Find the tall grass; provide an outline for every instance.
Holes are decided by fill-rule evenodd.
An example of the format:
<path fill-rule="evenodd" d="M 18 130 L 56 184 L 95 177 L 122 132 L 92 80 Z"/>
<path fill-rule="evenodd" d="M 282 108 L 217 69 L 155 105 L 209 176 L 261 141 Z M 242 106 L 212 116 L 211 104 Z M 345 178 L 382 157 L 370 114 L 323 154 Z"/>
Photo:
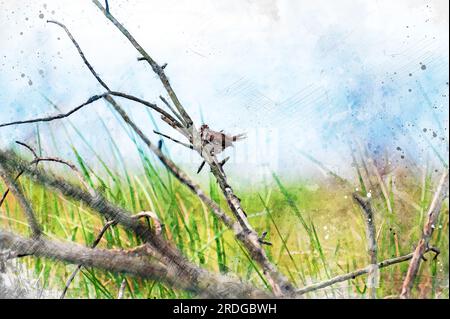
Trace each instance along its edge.
<path fill-rule="evenodd" d="M 269 257 L 292 282 L 299 287 L 368 265 L 368 259 L 365 246 L 365 226 L 359 208 L 352 201 L 349 187 L 332 179 L 319 183 L 319 189 L 311 190 L 304 181 L 286 184 L 281 177 L 274 175 L 271 186 L 250 188 L 239 194 L 249 215 L 250 222 L 258 232 L 269 231 L 267 239 L 274 245 L 265 247 Z M 110 156 L 118 165 L 116 170 L 111 168 L 80 131 L 68 121 L 67 122 L 93 154 L 102 169 L 95 171 L 73 144 L 72 149 L 78 165 L 88 183 L 99 190 L 111 201 L 132 212 L 151 210 L 158 215 L 163 224 L 163 235 L 174 243 L 189 259 L 205 268 L 222 273 L 234 273 L 257 286 L 268 289 L 268 284 L 261 272 L 234 237 L 194 195 L 157 164 L 147 151 L 141 147 L 133 133 L 124 127 L 139 154 L 141 168 L 131 170 L 127 167 L 120 149 L 109 134 Z M 385 182 L 385 194 L 379 193 L 373 199 L 376 215 L 379 260 L 410 253 L 418 239 L 433 192 L 433 172 L 427 168 L 419 178 L 409 171 L 407 177 L 392 175 Z M 81 204 L 64 198 L 22 177 L 21 183 L 35 210 L 47 236 L 90 245 L 105 221 Z M 84 268 L 76 277 L 67 294 L 68 298 L 115 298 L 122 281 L 126 279 L 125 298 L 190 298 L 195 296 L 187 292 L 175 290 L 160 283 L 93 269 Z M 442 251 L 438 259 L 423 262 L 413 296 L 428 298 L 448 298 L 448 204 L 445 205 L 431 243 Z M 43 286 L 53 290 L 62 290 L 67 278 L 76 266 L 39 258 L 26 257 L 18 261 L 34 271 Z M 366 298 L 365 276 L 309 294 L 306 297 Z M 382 298 L 398 294 L 408 265 L 404 263 L 382 270 L 377 296 Z M 28 230 L 23 216 L 13 196 L 9 196 L 0 213 L 0 226 L 24 233 Z M 98 247 L 125 248 L 139 244 L 139 239 L 132 233 L 119 227 L 114 227 L 107 231 Z M 369 170 L 365 164 L 356 166 L 358 179 L 355 185 L 367 192 L 375 182 L 363 174 Z M 216 182 L 210 178 L 208 193 L 223 209 L 227 208 Z M 395 194 L 398 188 L 403 193 L 402 199 Z M 69 177 L 71 172 L 62 170 Z"/>

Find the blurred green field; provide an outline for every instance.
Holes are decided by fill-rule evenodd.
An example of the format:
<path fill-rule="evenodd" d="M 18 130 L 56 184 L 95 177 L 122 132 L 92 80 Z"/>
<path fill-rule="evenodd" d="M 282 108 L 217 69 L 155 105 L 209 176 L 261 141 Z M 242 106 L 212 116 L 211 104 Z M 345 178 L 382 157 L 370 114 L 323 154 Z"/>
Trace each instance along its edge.
<path fill-rule="evenodd" d="M 360 209 L 353 201 L 351 195 L 356 188 L 372 195 L 372 203 L 376 210 L 378 257 L 380 261 L 385 259 L 410 253 L 418 240 L 439 174 L 430 168 L 422 172 L 404 171 L 393 173 L 384 179 L 384 192 L 378 190 L 375 176 L 364 176 L 359 169 L 360 178 L 347 184 L 333 177 L 316 183 L 311 188 L 311 181 L 284 182 L 283 178 L 273 175 L 273 181 L 267 186 L 240 188 L 238 194 L 249 215 L 250 222 L 258 233 L 268 231 L 268 239 L 274 246 L 265 246 L 268 256 L 294 284 L 300 287 L 364 267 L 369 263 L 366 251 L 365 226 Z M 218 272 L 235 274 L 259 287 L 268 289 L 268 285 L 258 268 L 248 256 L 245 250 L 234 238 L 232 232 L 224 228 L 200 201 L 164 169 L 160 168 L 146 150 L 135 143 L 141 157 L 141 169 L 128 170 L 118 148 L 111 139 L 114 152 L 108 155 L 123 163 L 121 170 L 116 172 L 106 165 L 98 154 L 96 160 L 103 169 L 93 171 L 74 147 L 78 167 L 90 185 L 98 189 L 112 202 L 132 212 L 148 210 L 155 212 L 164 224 L 163 235 L 175 244 L 191 260 L 202 267 Z M 104 222 L 98 215 L 79 203 L 73 202 L 22 177 L 20 181 L 37 214 L 47 236 L 89 245 L 93 242 Z M 68 290 L 66 298 L 116 298 L 122 280 L 126 278 L 125 298 L 193 298 L 192 294 L 176 290 L 154 281 L 146 281 L 123 275 L 83 268 Z M 441 255 L 434 261 L 429 254 L 428 261 L 423 263 L 413 292 L 414 298 L 449 298 L 448 277 L 449 270 L 448 201 L 445 202 L 431 244 L 441 250 Z M 19 261 L 31 270 L 44 288 L 60 293 L 75 266 L 49 260 L 26 257 Z M 366 275 L 307 295 L 306 298 L 367 298 Z M 401 284 L 408 266 L 407 262 L 382 269 L 377 296 L 381 298 L 392 298 L 399 294 Z M 1 210 L 0 227 L 27 234 L 27 227 L 24 217 L 13 196 L 9 195 Z M 117 226 L 107 231 L 99 246 L 107 248 L 128 248 L 140 243 L 133 234 Z M 209 194 L 227 212 L 227 206 L 213 178 L 209 182 Z M 72 172 L 61 167 L 58 172 L 77 182 Z M 6 190 L 4 184 L 0 182 L 0 191 Z M 30 155 L 23 151 L 24 156 L 31 159 Z"/>

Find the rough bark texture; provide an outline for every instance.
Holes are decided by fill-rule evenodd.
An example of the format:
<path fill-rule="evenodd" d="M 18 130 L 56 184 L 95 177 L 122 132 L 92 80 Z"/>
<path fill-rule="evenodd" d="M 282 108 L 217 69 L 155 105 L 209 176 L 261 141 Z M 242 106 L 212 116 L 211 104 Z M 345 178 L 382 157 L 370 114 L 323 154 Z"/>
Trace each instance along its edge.
<path fill-rule="evenodd" d="M 448 169 L 442 176 L 428 211 L 428 219 L 424 226 L 422 236 L 415 250 L 402 286 L 401 298 L 406 299 L 411 297 L 411 291 L 414 284 L 414 281 L 417 275 L 423 255 L 429 247 L 430 240 L 437 223 L 440 211 L 444 200 L 448 197 L 449 179 Z"/>
<path fill-rule="evenodd" d="M 38 239 L 28 239 L 6 231 L 0 231 L 0 249 L 12 251 L 15 256 L 29 255 L 48 258 L 73 264 L 78 264 L 88 267 L 93 267 L 117 273 L 123 273 L 150 279 L 159 280 L 168 284 L 173 287 L 201 294 L 211 298 L 268 298 L 268 294 L 230 277 L 222 276 L 210 273 L 204 270 L 198 269 L 198 275 L 196 280 L 181 276 L 175 267 L 166 266 L 158 261 L 148 257 L 139 255 L 132 251 L 96 249 L 89 248 L 76 244 L 50 240 L 42 237 Z"/>

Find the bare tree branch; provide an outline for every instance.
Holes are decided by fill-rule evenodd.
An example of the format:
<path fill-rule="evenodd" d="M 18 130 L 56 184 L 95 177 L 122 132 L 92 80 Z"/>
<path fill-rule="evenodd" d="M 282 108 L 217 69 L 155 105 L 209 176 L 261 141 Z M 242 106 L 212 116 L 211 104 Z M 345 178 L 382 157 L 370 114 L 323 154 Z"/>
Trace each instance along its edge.
<path fill-rule="evenodd" d="M 155 104 L 149 102 L 134 96 L 124 93 L 115 91 L 111 91 L 107 93 L 114 96 L 120 97 L 137 102 L 155 110 L 163 116 L 167 118 L 177 126 L 177 127 L 182 128 L 185 126 L 179 122 L 167 112 L 160 108 Z"/>
<path fill-rule="evenodd" d="M 35 160 L 38 156 L 36 152 L 33 148 L 26 144 L 19 141 L 16 141 L 16 143 L 26 148 L 27 149 L 33 154 Z M 0 200 L 0 207 L 2 206 L 10 190 L 7 188 L 2 197 Z M 20 172 L 16 175 L 15 180 L 16 181 L 19 179 L 23 172 Z M 37 166 L 37 163 L 36 164 Z"/>
<path fill-rule="evenodd" d="M 81 109 L 86 106 L 104 97 L 104 95 L 95 95 L 91 97 L 87 100 L 87 101 L 68 112 L 51 116 L 44 117 L 35 119 L 19 121 L 10 122 L 8 123 L 0 124 L 0 128 L 14 125 L 23 124 L 27 124 L 41 122 L 49 122 L 54 120 L 61 119 L 65 118 L 73 114 Z"/>
<path fill-rule="evenodd" d="M 170 119 L 174 122 L 181 126 L 183 126 L 177 121 L 169 114 L 154 104 L 124 93 L 111 91 L 109 87 L 106 84 L 96 72 L 92 66 L 86 58 L 78 43 L 74 38 L 68 29 L 65 25 L 57 21 L 53 20 L 49 20 L 46 22 L 50 23 L 55 24 L 61 27 L 66 33 L 76 48 L 79 54 L 83 61 L 90 71 L 94 76 L 102 87 L 109 92 L 104 94 L 110 94 L 118 96 L 132 100 L 138 102 L 147 106 L 162 114 L 164 116 Z"/>
<path fill-rule="evenodd" d="M 103 7 L 101 3 L 97 0 L 93 0 L 93 2 L 104 14 L 121 32 L 130 42 L 136 49 L 145 59 L 149 64 L 154 72 L 158 75 L 162 83 L 175 106 L 178 110 L 180 114 L 183 118 L 186 124 L 188 129 L 194 129 L 193 122 L 190 117 L 181 104 L 172 88 L 170 83 L 167 77 L 164 72 L 164 69 L 156 63 L 137 41 L 121 23 L 117 21 L 115 17 Z"/>
<path fill-rule="evenodd" d="M 108 0 L 105 0 L 105 9 L 108 14 L 110 11 L 109 3 Z"/>
<path fill-rule="evenodd" d="M 151 218 L 155 223 L 155 233 L 160 236 L 161 232 L 161 224 L 156 214 L 152 212 L 142 212 L 132 216 L 132 218 L 139 219 L 144 217 Z M 113 220 L 106 222 L 98 234 L 91 246 L 91 248 L 95 248 L 99 243 L 103 236 L 109 228 L 117 224 L 117 222 Z M 59 299 L 64 299 L 65 296 L 70 285 L 77 274 L 82 267 L 81 263 L 72 273 L 69 277 L 61 294 Z"/>
<path fill-rule="evenodd" d="M 204 274 L 205 270 L 200 269 L 185 259 L 179 251 L 168 243 L 160 236 L 140 223 L 128 212 L 121 208 L 115 206 L 109 202 L 99 194 L 93 195 L 70 183 L 59 178 L 51 176 L 39 169 L 30 167 L 25 163 L 13 154 L 4 152 L 0 150 L 0 162 L 6 167 L 10 169 L 23 170 L 25 175 L 29 176 L 32 180 L 59 192 L 65 196 L 84 203 L 89 207 L 98 212 L 108 220 L 116 220 L 118 223 L 134 232 L 140 238 L 150 245 L 157 254 L 157 258 L 172 268 L 177 270 L 177 276 L 186 280 L 188 279 L 193 282 L 197 282 Z M 242 240 L 244 244 L 247 237 L 241 236 L 237 238 Z M 228 216 L 224 215 L 224 220 L 230 221 Z"/>
<path fill-rule="evenodd" d="M 77 167 L 73 164 L 65 160 L 61 159 L 57 157 L 39 157 L 34 149 L 25 143 L 18 141 L 15 142 L 31 151 L 34 157 L 34 159 L 28 165 L 36 165 L 42 162 L 54 162 L 63 164 L 67 166 L 74 171 L 81 184 L 85 186 L 85 188 L 90 190 L 94 192 L 85 181 Z M 9 192 L 9 188 L 7 188 L 0 200 L 0 207 L 2 206 Z M 21 170 L 16 176 L 14 180 L 17 181 L 23 173 Z"/>
<path fill-rule="evenodd" d="M 15 181 L 10 174 L 9 170 L 5 167 L 0 160 L 0 176 L 4 181 L 8 188 L 12 193 L 15 197 L 25 214 L 30 228 L 32 233 L 32 238 L 38 238 L 42 234 L 42 230 L 40 226 L 33 209 L 18 186 Z"/>
<path fill-rule="evenodd" d="M 415 250 L 402 286 L 401 295 L 400 295 L 403 300 L 411 297 L 411 291 L 420 266 L 420 263 L 424 253 L 428 250 L 431 237 L 436 226 L 442 205 L 445 199 L 448 198 L 449 184 L 449 173 L 446 169 L 440 180 L 432 201 L 428 210 L 428 219 L 424 226 L 422 236 Z"/>
<path fill-rule="evenodd" d="M 39 157 L 37 153 L 32 147 L 23 142 L 17 141 L 16 140 L 16 144 L 20 145 L 26 148 L 27 149 L 33 154 L 34 158 L 34 159 L 39 158 Z"/>
<path fill-rule="evenodd" d="M 194 149 L 194 146 L 192 144 L 188 144 L 175 139 L 167 135 L 154 130 L 153 131 L 154 133 L 158 135 L 162 136 L 174 142 L 184 146 L 185 147 L 189 149 Z"/>
<path fill-rule="evenodd" d="M 28 149 L 33 154 L 34 158 L 30 163 L 30 165 L 37 164 L 42 161 L 55 162 L 63 164 L 67 166 L 76 173 L 77 176 L 80 181 L 87 189 L 91 190 L 89 186 L 84 180 L 79 171 L 75 165 L 67 161 L 56 157 L 48 158 L 38 156 L 36 151 L 30 146 L 25 143 L 16 140 L 16 143 Z M 79 270 L 81 269 L 81 265 L 79 265 L 76 270 L 72 273 L 67 282 L 65 288 L 62 293 L 61 298 L 64 298 L 66 292 L 70 284 Z M 93 243 L 92 248 L 95 248 L 98 243 L 102 237 L 104 233 L 114 222 L 109 221 L 101 231 L 97 238 Z M 0 203 L 0 207 L 9 192 L 9 187 L 4 194 Z M 16 175 L 15 181 L 17 181 L 19 177 L 23 174 L 23 170 Z M 95 194 L 94 189 L 91 194 Z M 25 202 L 29 202 L 25 200 Z"/>
<path fill-rule="evenodd" d="M 359 194 L 355 192 L 353 194 L 353 198 L 359 205 L 362 209 L 364 216 L 366 224 L 366 228 L 367 244 L 368 252 L 370 259 L 369 274 L 368 279 L 369 295 L 371 299 L 376 299 L 376 289 L 378 285 L 378 277 L 377 254 L 376 232 L 375 225 L 374 214 L 373 209 L 371 205 L 370 200 L 363 197 Z"/>
<path fill-rule="evenodd" d="M 273 289 L 276 294 L 289 293 L 293 291 L 293 287 L 268 259 L 258 239 L 258 235 L 255 231 L 251 231 L 248 222 L 246 222 L 246 214 L 241 208 L 239 199 L 234 194 L 231 188 L 227 183 L 225 177 L 222 173 L 222 168 L 216 159 L 207 154 L 203 154 L 202 150 L 198 151 L 205 156 L 209 163 L 212 171 L 217 177 L 228 203 L 239 223 L 236 223 L 223 212 L 214 201 L 207 197 L 197 184 L 195 183 L 170 160 L 162 152 L 159 147 L 153 145 L 145 135 L 129 117 L 116 101 L 109 94 L 105 98 L 119 114 L 122 118 L 136 133 L 172 173 L 178 180 L 190 188 L 212 211 L 226 226 L 233 230 L 238 240 L 242 242 L 256 262 L 261 265 L 265 274 L 274 279 L 269 281 L 274 283 Z M 96 78 L 100 78 L 83 54 L 82 56 L 83 60 Z M 190 118 L 186 119 L 184 115 L 183 117 L 187 123 L 192 123 Z M 195 138 L 194 131 L 190 139 L 194 142 Z M 76 40 L 71 37 L 72 42 L 76 45 Z M 77 50 L 82 52 L 77 44 Z M 176 123 L 172 126 L 176 129 Z M 169 94 L 173 101 L 173 96 Z M 175 100 L 173 104 L 177 105 Z M 125 30 L 128 35 L 129 33 Z"/>
<path fill-rule="evenodd" d="M 310 285 L 297 290 L 295 295 L 298 297 L 304 294 L 328 287 L 337 283 L 346 281 L 354 279 L 365 274 L 368 274 L 372 269 L 371 265 L 366 267 L 352 272 L 347 274 L 337 276 L 328 280 Z M 385 260 L 377 264 L 378 268 L 385 268 L 390 266 L 396 264 L 407 261 L 412 259 L 414 254 L 410 252 L 410 254 L 390 259 Z M 431 251 L 431 248 L 426 251 Z"/>
<path fill-rule="evenodd" d="M 90 71 L 94 76 L 103 88 L 104 88 L 108 91 L 110 91 L 109 87 L 102 80 L 95 71 L 91 65 L 85 57 L 84 54 L 80 48 L 80 47 L 70 32 L 65 25 L 57 21 L 51 20 L 47 20 L 47 23 L 52 23 L 57 25 L 64 29 L 70 39 L 73 43 L 77 50 L 80 56 Z"/>
<path fill-rule="evenodd" d="M 246 213 L 241 206 L 239 198 L 235 195 L 232 188 L 228 183 L 225 175 L 215 156 L 203 151 L 202 145 L 197 147 L 198 143 L 203 144 L 189 115 L 181 104 L 171 86 L 168 79 L 164 73 L 164 69 L 157 64 L 123 25 L 112 15 L 104 9 L 102 5 L 98 0 L 93 0 L 93 2 L 130 42 L 151 66 L 153 70 L 159 77 L 174 104 L 190 130 L 191 134 L 191 142 L 199 153 L 206 161 L 210 165 L 211 171 L 216 178 L 231 210 L 233 214 L 244 231 L 246 238 L 246 246 L 252 254 L 256 254 L 253 258 L 257 257 L 257 262 L 263 267 L 264 273 L 268 276 L 273 277 L 269 282 L 274 283 L 273 290 L 279 294 L 290 294 L 293 290 L 293 286 L 276 268 L 268 259 L 258 240 L 258 236 L 247 221 Z"/>
<path fill-rule="evenodd" d="M 56 260 L 74 264 L 80 264 L 86 267 L 92 267 L 118 273 L 128 274 L 147 279 L 159 280 L 175 288 L 181 289 L 204 295 L 210 298 L 265 298 L 270 297 L 268 294 L 230 277 L 219 276 L 199 269 L 200 276 L 194 282 L 185 277 L 180 277 L 176 268 L 168 267 L 153 259 L 135 255 L 123 250 L 115 250 L 95 249 L 87 248 L 77 244 L 63 242 L 51 240 L 41 237 L 37 239 L 27 239 L 6 231 L 0 230 L 0 249 L 14 251 L 16 256 L 25 255 L 55 259 Z"/>
<path fill-rule="evenodd" d="M 68 29 L 65 25 L 57 21 L 49 20 L 48 23 L 52 23 L 57 25 L 64 29 L 70 39 L 76 48 L 80 56 L 85 64 L 103 88 L 104 87 L 108 92 L 103 95 L 109 94 L 125 98 L 142 104 L 147 106 L 160 113 L 162 116 L 161 118 L 171 126 L 180 131 L 183 135 L 188 136 L 183 128 L 186 126 L 184 121 L 179 122 L 169 114 L 160 108 L 155 104 L 146 101 L 128 94 L 123 93 L 109 90 L 110 89 L 106 84 L 96 72 L 90 63 L 86 58 L 78 43 L 74 38 Z M 179 115 L 169 106 L 169 107 L 174 113 L 180 119 Z"/>
<path fill-rule="evenodd" d="M 100 231 L 93 243 L 92 242 L 91 248 L 95 248 L 98 244 L 106 231 L 112 226 L 117 223 L 114 221 L 108 221 L 103 227 Z M 62 292 L 60 296 L 60 299 L 64 299 L 65 296 L 70 285 L 77 274 L 82 267 L 82 266 L 83 265 L 79 264 L 69 277 Z"/>

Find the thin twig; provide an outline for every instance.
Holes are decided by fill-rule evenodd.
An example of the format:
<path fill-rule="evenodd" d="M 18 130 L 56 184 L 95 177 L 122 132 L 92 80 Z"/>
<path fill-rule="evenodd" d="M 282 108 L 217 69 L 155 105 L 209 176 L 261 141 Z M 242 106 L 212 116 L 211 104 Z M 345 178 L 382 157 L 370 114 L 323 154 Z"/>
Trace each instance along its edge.
<path fill-rule="evenodd" d="M 23 124 L 27 124 L 41 122 L 49 122 L 54 120 L 61 119 L 68 117 L 81 109 L 86 106 L 104 97 L 104 95 L 95 95 L 91 97 L 90 97 L 87 101 L 71 110 L 69 112 L 40 118 L 28 120 L 18 121 L 9 122 L 9 123 L 0 124 L 0 128 L 15 125 Z"/>
<path fill-rule="evenodd" d="M 178 113 L 170 104 L 164 97 L 160 95 L 159 97 L 164 104 L 168 107 L 181 123 L 183 123 L 184 126 L 186 126 L 186 124 L 184 120 Z"/>
<path fill-rule="evenodd" d="M 94 192 L 85 181 L 77 167 L 73 164 L 65 160 L 61 159 L 57 157 L 39 157 L 34 149 L 30 146 L 23 142 L 17 141 L 15 142 L 31 151 L 34 157 L 34 159 L 28 164 L 32 165 L 36 165 L 42 162 L 54 162 L 63 164 L 67 166 L 74 171 L 81 184 L 87 189 Z M 2 206 L 9 192 L 9 188 L 7 188 L 0 200 L 0 207 Z M 21 170 L 15 177 L 14 181 L 17 181 L 23 173 Z"/>
<path fill-rule="evenodd" d="M 108 91 L 110 91 L 109 87 L 102 80 L 95 71 L 91 65 L 85 57 L 83 52 L 78 44 L 68 29 L 65 25 L 57 21 L 52 20 L 48 20 L 47 23 L 52 23 L 57 25 L 64 29 L 64 30 L 76 48 L 80 56 L 90 71 L 94 76 L 103 88 L 104 88 Z"/>
<path fill-rule="evenodd" d="M 109 91 L 103 95 L 109 94 L 125 98 L 131 100 L 135 101 L 153 109 L 161 114 L 165 117 L 169 119 L 178 126 L 182 127 L 182 125 L 169 114 L 154 104 L 133 96 L 121 92 L 111 91 L 107 85 L 96 72 L 90 63 L 85 56 L 78 43 L 65 25 L 57 21 L 53 20 L 48 20 L 47 23 L 52 23 L 61 27 L 66 33 L 73 44 L 76 48 L 79 54 L 83 61 L 90 71 L 94 76 L 102 87 Z"/>
<path fill-rule="evenodd" d="M 206 162 L 204 159 L 197 170 L 197 174 L 199 174 L 203 168 L 206 163 Z"/>
<path fill-rule="evenodd" d="M 34 156 L 34 160 L 30 162 L 30 165 L 37 164 L 44 161 L 55 162 L 63 164 L 67 166 L 74 171 L 82 184 L 88 189 L 92 191 L 92 194 L 96 194 L 95 193 L 84 180 L 81 175 L 81 174 L 75 165 L 65 160 L 56 157 L 48 158 L 38 156 L 36 151 L 30 146 L 22 142 L 16 141 L 16 143 L 26 148 L 31 151 Z M 72 273 L 67 282 L 64 290 L 61 296 L 61 299 L 64 298 L 66 292 L 70 284 L 79 270 L 80 270 L 81 266 L 79 265 L 76 270 Z M 93 245 L 93 249 L 96 246 L 106 230 L 111 224 L 109 221 L 102 230 Z M 0 202 L 0 206 L 7 195 L 9 191 L 9 187 L 4 194 L 2 199 Z M 15 181 L 22 175 L 24 171 L 23 170 L 16 176 Z"/>
<path fill-rule="evenodd" d="M 277 284 L 272 288 L 276 292 L 278 288 L 279 291 L 292 292 L 293 288 L 292 286 L 268 259 L 258 240 L 257 232 L 247 232 L 240 224 L 235 222 L 210 198 L 205 194 L 198 184 L 192 181 L 190 177 L 176 166 L 170 159 L 165 156 L 157 146 L 153 145 L 150 141 L 111 96 L 107 96 L 106 98 L 116 110 L 123 119 L 136 133 L 150 149 L 154 152 L 164 165 L 181 183 L 185 185 L 198 196 L 200 200 L 206 204 L 216 216 L 220 220 L 230 229 L 234 232 L 236 237 L 246 248 L 249 252 L 251 257 L 263 268 L 266 275 L 275 278 L 273 282 Z M 283 287 L 282 289 L 277 287 Z"/>
<path fill-rule="evenodd" d="M 23 146 L 27 149 L 33 154 L 35 160 L 38 156 L 36 152 L 33 148 L 26 144 L 22 142 L 18 141 L 16 141 L 17 144 Z M 0 207 L 2 206 L 7 197 L 9 193 L 9 188 L 7 188 L 2 197 L 0 200 Z M 21 170 L 16 176 L 14 180 L 16 181 L 19 179 L 23 172 Z"/>
<path fill-rule="evenodd" d="M 157 64 L 130 33 L 112 14 L 105 9 L 99 1 L 95 0 L 92 1 L 103 13 L 121 32 L 145 59 L 149 64 L 154 72 L 158 75 L 162 83 L 175 106 L 178 110 L 180 114 L 184 119 L 188 129 L 193 129 L 193 121 L 183 107 L 172 88 L 170 83 L 167 77 L 164 72 L 164 69 Z"/>
<path fill-rule="evenodd" d="M 184 135 L 191 143 L 193 139 L 191 137 L 189 132 L 185 128 L 178 126 L 180 125 L 176 122 L 174 122 L 169 118 L 163 115 L 161 115 L 161 119 L 174 129 L 183 135 Z"/>
<path fill-rule="evenodd" d="M 188 144 L 175 139 L 167 135 L 157 131 L 153 130 L 154 133 L 164 137 L 174 142 L 184 146 L 187 148 L 192 149 L 194 149 L 194 146 L 192 144 Z"/>
<path fill-rule="evenodd" d="M 310 285 L 297 290 L 295 295 L 298 296 L 330 286 L 340 282 L 342 282 L 353 279 L 357 277 L 361 276 L 370 272 L 372 267 L 370 265 L 366 267 L 343 275 L 337 276 L 328 280 Z M 390 259 L 385 260 L 377 264 L 378 268 L 385 268 L 389 266 L 410 260 L 413 258 L 414 253 L 410 253 L 410 254 Z"/>
<path fill-rule="evenodd" d="M 15 143 L 24 147 L 30 151 L 33 155 L 35 159 L 39 157 L 36 151 L 30 146 L 23 142 L 17 141 Z"/>
<path fill-rule="evenodd" d="M 132 216 L 132 218 L 139 219 L 145 217 L 151 218 L 155 224 L 155 233 L 160 236 L 162 228 L 161 224 L 156 214 L 152 212 L 142 212 Z M 91 248 L 95 248 L 99 243 L 108 229 L 118 223 L 112 219 L 105 224 L 98 234 L 91 246 Z M 61 295 L 60 294 L 60 299 L 64 299 L 64 298 L 69 287 L 75 277 L 82 267 L 81 263 L 72 273 L 67 280 L 64 288 Z"/>
<path fill-rule="evenodd" d="M 151 103 L 142 99 L 129 94 L 124 93 L 115 91 L 110 91 L 109 94 L 114 96 L 121 97 L 126 99 L 131 100 L 144 105 L 156 111 L 165 117 L 171 120 L 177 127 L 181 128 L 185 127 L 183 125 L 171 115 L 153 103 Z"/>
<path fill-rule="evenodd" d="M 443 174 L 440 180 L 432 201 L 428 210 L 428 219 L 424 226 L 422 236 L 418 243 L 411 261 L 404 281 L 402 287 L 400 298 L 406 299 L 411 297 L 411 291 L 420 266 L 420 263 L 424 254 L 428 249 L 431 237 L 438 221 L 441 208 L 444 201 L 448 196 L 449 186 L 449 173 L 447 169 Z"/>

